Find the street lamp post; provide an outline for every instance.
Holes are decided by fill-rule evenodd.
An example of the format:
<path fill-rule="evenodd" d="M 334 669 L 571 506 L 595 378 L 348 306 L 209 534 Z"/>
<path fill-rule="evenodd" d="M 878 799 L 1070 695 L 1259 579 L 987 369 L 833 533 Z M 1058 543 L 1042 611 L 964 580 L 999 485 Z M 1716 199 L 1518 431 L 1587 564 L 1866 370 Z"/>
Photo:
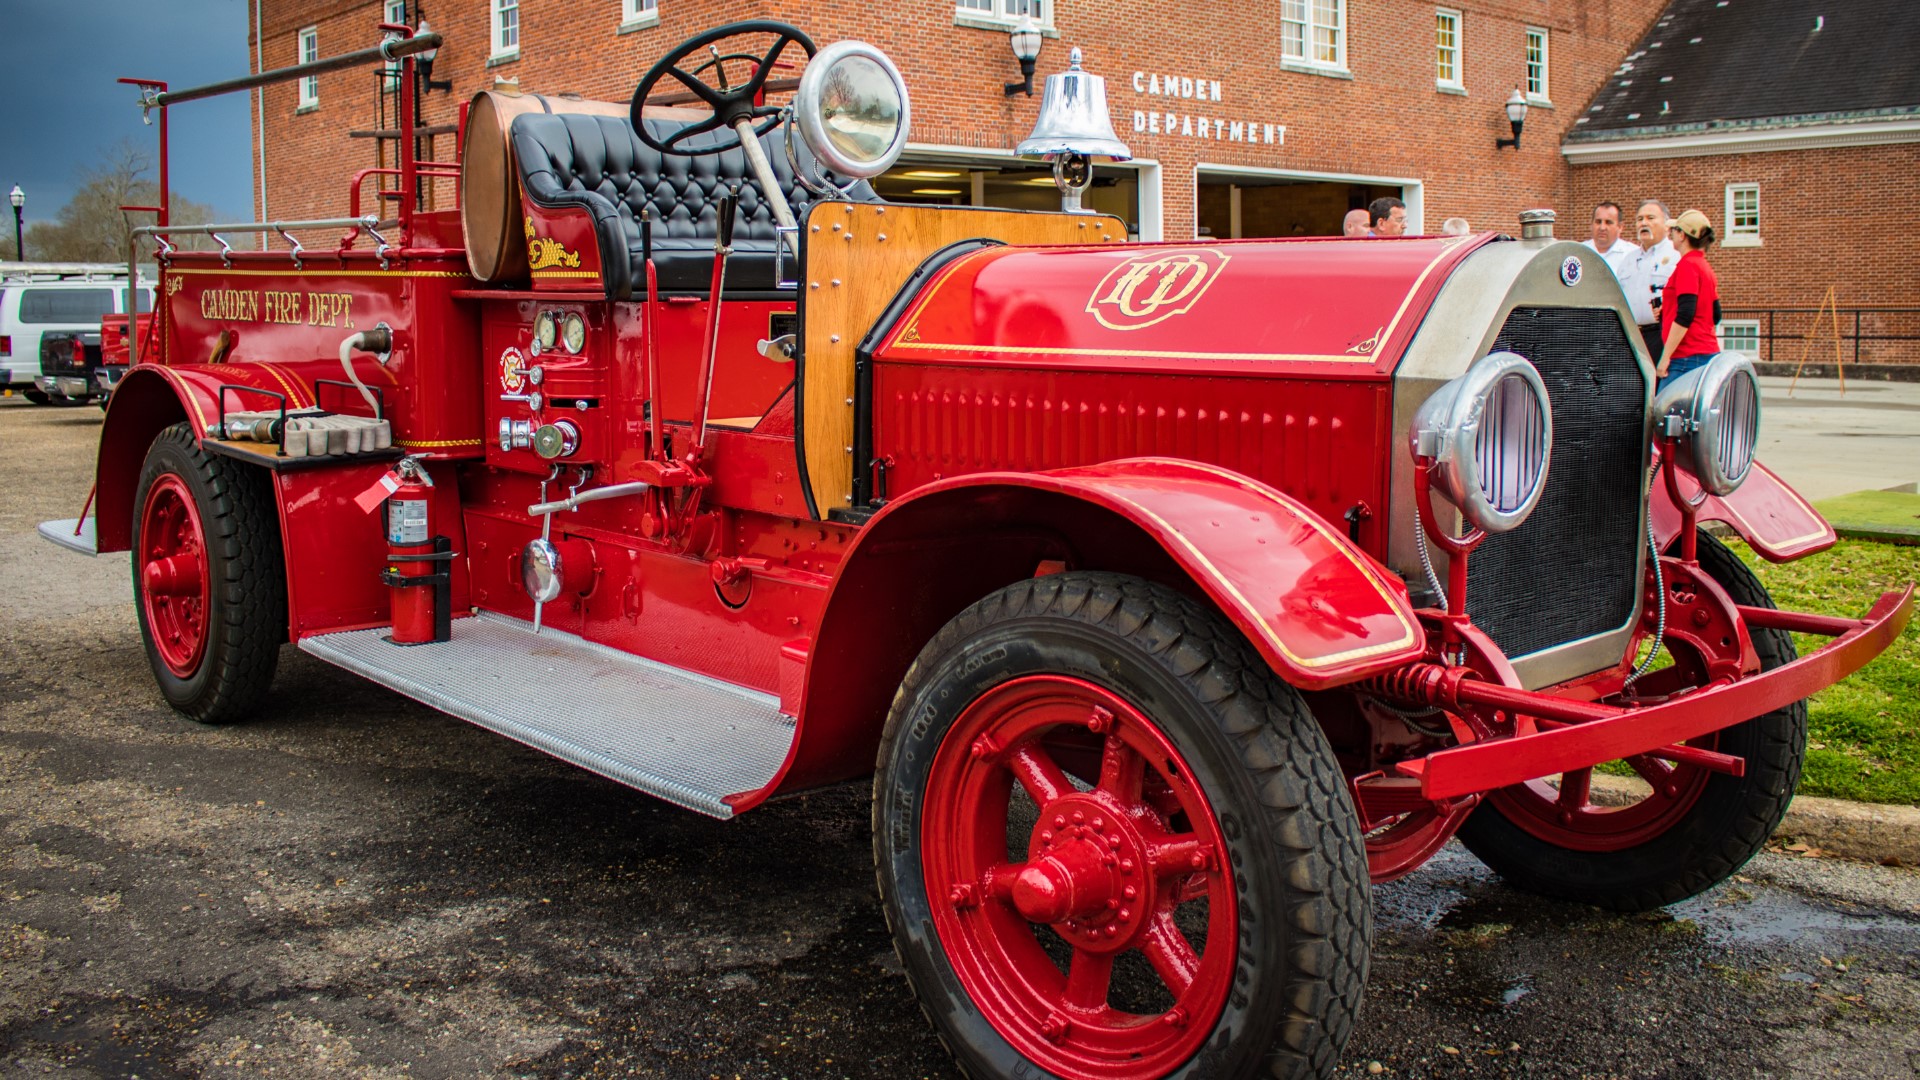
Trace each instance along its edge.
<path fill-rule="evenodd" d="M 24 261 L 23 232 L 23 209 L 25 201 L 25 195 L 22 189 L 16 183 L 9 194 L 9 200 L 12 206 L 16 221 L 16 259 Z"/>

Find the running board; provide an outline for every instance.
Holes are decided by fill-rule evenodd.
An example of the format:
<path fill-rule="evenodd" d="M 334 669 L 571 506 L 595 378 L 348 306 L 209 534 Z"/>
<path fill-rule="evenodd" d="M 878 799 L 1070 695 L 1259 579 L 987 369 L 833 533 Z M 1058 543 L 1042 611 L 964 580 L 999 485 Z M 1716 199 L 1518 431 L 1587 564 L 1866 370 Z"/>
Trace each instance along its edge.
<path fill-rule="evenodd" d="M 728 798 L 764 789 L 777 775 L 795 736 L 794 719 L 781 713 L 778 698 L 638 657 L 548 627 L 535 634 L 530 623 L 486 613 L 453 621 L 450 642 L 402 646 L 387 641 L 387 627 L 311 636 L 298 643 L 302 650 L 443 711 L 670 802 L 725 820 L 734 814 Z"/>

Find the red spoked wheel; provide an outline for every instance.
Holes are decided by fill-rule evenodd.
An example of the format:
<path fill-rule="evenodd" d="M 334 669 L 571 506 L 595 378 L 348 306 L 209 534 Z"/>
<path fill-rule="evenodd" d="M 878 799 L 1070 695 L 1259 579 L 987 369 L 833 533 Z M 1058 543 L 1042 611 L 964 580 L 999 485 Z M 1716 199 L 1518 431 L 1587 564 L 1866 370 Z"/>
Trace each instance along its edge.
<path fill-rule="evenodd" d="M 1686 744 L 1742 760 L 1743 775 L 1715 772 L 1698 765 L 1640 756 L 1626 761 L 1652 788 L 1649 794 L 1625 806 L 1597 805 L 1592 798 L 1592 770 L 1585 769 L 1492 792 L 1459 829 L 1461 842 L 1511 884 L 1531 892 L 1626 911 L 1647 910 L 1695 895 L 1730 876 L 1762 847 L 1784 815 L 1796 787 L 1804 759 L 1807 720 L 1806 703 L 1798 702 L 1753 718 L 1728 717 L 1729 727 Z M 1700 567 L 1738 606 L 1773 607 L 1766 589 L 1738 557 L 1709 534 L 1696 535 Z M 1797 655 L 1790 635 L 1779 629 L 1750 629 L 1752 644 L 1764 671 L 1790 663 Z M 1677 650 L 1674 669 L 1653 673 L 1642 685 L 1677 693 L 1699 681 L 1706 659 Z"/>
<path fill-rule="evenodd" d="M 287 631 L 286 590 L 281 539 L 270 486 L 264 471 L 203 451 L 186 423 L 162 430 L 150 446 L 134 497 L 132 543 L 135 608 L 153 674 L 165 699 L 188 717 L 210 725 L 245 719 L 268 690 Z"/>
<path fill-rule="evenodd" d="M 1371 912 L 1365 852 L 1337 760 L 1304 703 L 1216 613 L 1165 587 L 1110 573 L 1069 572 L 1014 584 L 965 610 L 927 644 L 905 677 L 889 716 L 875 782 L 875 858 L 882 899 L 901 959 L 926 1011 L 970 1077 L 1051 1076 L 1073 1080 L 1326 1075 L 1351 1031 L 1366 978 Z"/>
<path fill-rule="evenodd" d="M 1056 1074 L 1121 1078 L 1162 1076 L 1194 1054 L 1211 1031 L 1231 986 L 1236 923 L 1231 880 L 1217 819 L 1177 750 L 1149 719 L 1112 692 L 1081 679 L 1048 675 L 1014 680 L 985 693 L 962 712 L 933 762 L 922 832 L 924 875 L 934 906 L 935 929 L 967 994 L 989 1012 L 1002 1035 L 1029 1059 Z M 1075 783 L 1047 743 L 1057 739 L 1067 755 L 1087 749 L 1087 735 L 1099 765 L 1095 784 Z M 1126 992 L 1115 984 L 1117 962 L 1131 955 L 1144 959 L 1157 985 Z"/>
<path fill-rule="evenodd" d="M 148 489 L 140 515 L 140 545 L 134 559 L 141 586 L 140 602 L 156 653 L 169 672 L 184 680 L 195 673 L 207 649 L 208 569 L 205 535 L 193 497 L 179 475 L 160 475 Z"/>

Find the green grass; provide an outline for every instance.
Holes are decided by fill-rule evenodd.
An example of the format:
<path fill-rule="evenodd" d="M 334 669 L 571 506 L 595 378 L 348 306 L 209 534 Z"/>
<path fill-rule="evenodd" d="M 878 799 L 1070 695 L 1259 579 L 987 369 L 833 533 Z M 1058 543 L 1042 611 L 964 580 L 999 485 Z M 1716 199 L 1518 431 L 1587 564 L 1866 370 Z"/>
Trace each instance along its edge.
<path fill-rule="evenodd" d="M 1799 789 L 1800 793 L 1872 802 L 1920 805 L 1920 619 L 1916 619 L 1887 651 L 1846 680 L 1819 693 L 1810 702 L 1810 732 L 1805 770 Z M 1780 608 L 1843 616 L 1861 616 L 1881 593 L 1920 578 L 1920 548 L 1843 539 L 1831 550 L 1785 564 L 1766 563 L 1735 537 L 1727 543 L 1756 571 Z M 1831 639 L 1795 634 L 1795 644 L 1804 655 Z"/>

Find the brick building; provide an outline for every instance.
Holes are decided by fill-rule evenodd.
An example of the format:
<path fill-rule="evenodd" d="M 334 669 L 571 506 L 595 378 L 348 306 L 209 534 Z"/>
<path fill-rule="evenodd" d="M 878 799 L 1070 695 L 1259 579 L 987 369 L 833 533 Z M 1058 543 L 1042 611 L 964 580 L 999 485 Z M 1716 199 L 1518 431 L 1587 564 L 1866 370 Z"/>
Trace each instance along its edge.
<path fill-rule="evenodd" d="M 1090 205 L 1122 216 L 1142 239 L 1337 234 L 1345 211 L 1386 193 L 1406 200 L 1411 231 L 1438 231 L 1446 217 L 1512 232 L 1522 208 L 1560 207 L 1562 235 L 1584 238 L 1592 202 L 1654 194 L 1722 216 L 1725 184 L 1757 182 L 1767 194 L 1764 247 L 1716 249 L 1732 307 L 1811 305 L 1833 268 L 1831 234 L 1845 223 L 1882 216 L 1866 207 L 1883 193 L 1914 193 L 1914 78 L 1886 78 L 1880 97 L 1860 98 L 1858 82 L 1835 91 L 1842 112 L 1884 110 L 1884 96 L 1905 104 L 1903 116 L 1878 122 L 1882 146 L 1827 142 L 1803 127 L 1752 121 L 1752 141 L 1701 142 L 1697 126 L 1724 116 L 1712 93 L 1673 99 L 1664 125 L 1645 124 L 1651 87 L 1633 75 L 1668 57 L 1693 18 L 1730 26 L 1727 14 L 1800 8 L 1780 0 L 1634 0 L 1242 0 L 1148 9 L 1098 0 L 906 0 L 883 10 L 834 2 L 784 5 L 693 0 L 251 0 L 256 64 L 269 69 L 370 44 L 382 19 L 426 20 L 446 38 L 431 74 L 453 88 L 425 94 L 423 124 L 449 133 L 466 98 L 499 85 L 620 102 L 663 51 L 708 27 L 751 17 L 794 22 L 821 44 L 857 36 L 893 56 L 913 93 L 913 139 L 900 164 L 876 185 L 890 199 L 1042 207 L 1057 199 L 1043 168 L 1011 154 L 1038 115 L 1040 78 L 1065 67 L 1070 46 L 1083 48 L 1087 70 L 1105 77 L 1115 128 L 1137 157 L 1125 166 L 1103 166 Z M 375 161 L 377 138 L 350 136 L 395 126 L 378 74 L 362 69 L 267 89 L 255 121 L 263 216 L 316 217 L 343 212 L 348 177 Z M 1806 64 L 1828 72 L 1848 69 L 1830 53 L 1878 41 L 1891 64 L 1902 35 L 1875 36 L 1875 24 L 1912 25 L 1920 7 L 1905 0 L 1858 0 L 1828 18 Z M 1880 250 L 1844 270 L 1864 280 L 1836 280 L 1845 306 L 1914 304 L 1920 246 Z M 1046 33 L 1032 97 L 1002 91 L 1021 76 L 1007 36 L 1019 15 L 1032 14 Z M 1504 104 L 1517 89 L 1530 103 L 1519 148 L 1495 146 L 1510 131 Z M 1761 78 L 1709 69 L 1701 82 L 1801 83 L 1800 67 Z M 1784 15 L 1745 18 L 1746 33 L 1775 34 Z M 429 158 L 452 158 L 453 136 L 432 137 Z M 448 205 L 454 193 L 445 181 L 432 197 Z M 1702 160 L 1705 145 L 1733 150 Z"/>
<path fill-rule="evenodd" d="M 1571 206 L 1660 196 L 1673 208 L 1698 207 L 1711 217 L 1722 241 L 1709 253 L 1726 303 L 1725 344 L 1777 363 L 1834 359 L 1830 342 L 1808 347 L 1804 335 L 1816 329 L 1816 310 L 1832 288 L 1847 360 L 1920 362 L 1920 242 L 1897 221 L 1920 199 L 1920 70 L 1912 51 L 1920 41 L 1920 7 L 1909 0 L 1852 0 L 1828 13 L 1788 0 L 1675 0 L 1593 96 L 1561 149 L 1570 166 Z"/>

